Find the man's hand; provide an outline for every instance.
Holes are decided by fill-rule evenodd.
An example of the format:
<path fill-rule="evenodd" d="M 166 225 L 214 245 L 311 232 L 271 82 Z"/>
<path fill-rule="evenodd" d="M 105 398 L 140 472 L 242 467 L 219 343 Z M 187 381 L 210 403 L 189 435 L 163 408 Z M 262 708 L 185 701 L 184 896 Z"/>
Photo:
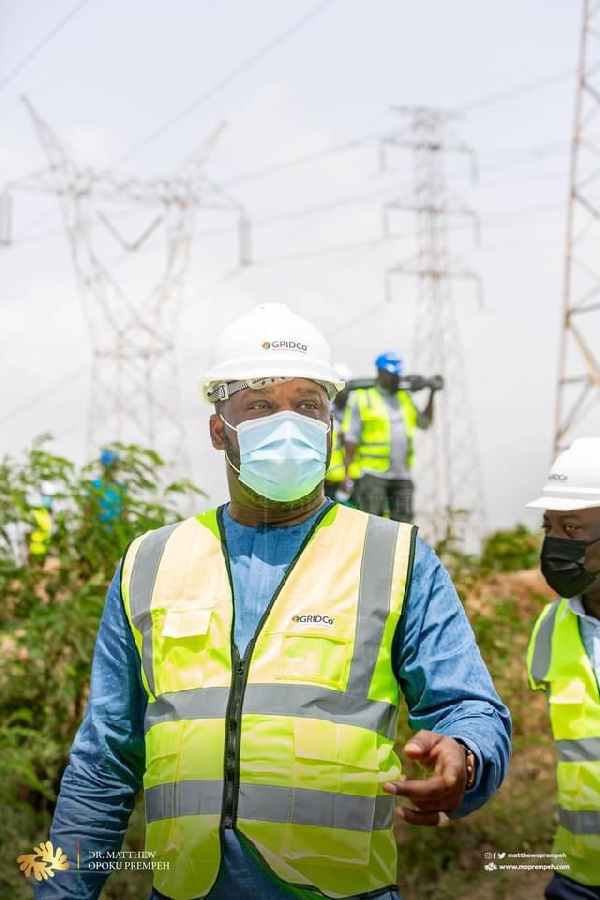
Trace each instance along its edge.
<path fill-rule="evenodd" d="M 433 770 L 433 776 L 422 780 L 413 780 L 402 777 L 400 781 L 387 783 L 382 786 L 386 792 L 408 798 L 418 809 L 400 806 L 396 810 L 396 816 L 410 824 L 436 827 L 444 821 L 444 815 L 457 810 L 461 806 L 466 784 L 466 764 L 464 748 L 452 738 L 430 731 L 420 731 L 405 745 L 405 754 L 425 767 Z"/>
<path fill-rule="evenodd" d="M 354 481 L 346 473 L 342 486 L 344 492 L 351 496 L 354 489 Z"/>

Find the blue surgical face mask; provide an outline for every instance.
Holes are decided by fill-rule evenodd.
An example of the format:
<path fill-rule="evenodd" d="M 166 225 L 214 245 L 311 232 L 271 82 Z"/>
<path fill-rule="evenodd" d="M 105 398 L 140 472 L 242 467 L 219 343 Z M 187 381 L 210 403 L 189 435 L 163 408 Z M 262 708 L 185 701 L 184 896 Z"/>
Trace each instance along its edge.
<path fill-rule="evenodd" d="M 239 475 L 240 481 L 259 495 L 275 501 L 286 502 L 297 500 L 310 494 L 325 477 L 327 457 L 327 435 L 330 427 L 322 422 L 292 411 L 285 411 L 269 416 L 243 421 L 236 428 L 221 417 L 227 426 L 237 432 L 240 451 L 240 469 L 236 468 L 228 457 L 227 462 Z"/>

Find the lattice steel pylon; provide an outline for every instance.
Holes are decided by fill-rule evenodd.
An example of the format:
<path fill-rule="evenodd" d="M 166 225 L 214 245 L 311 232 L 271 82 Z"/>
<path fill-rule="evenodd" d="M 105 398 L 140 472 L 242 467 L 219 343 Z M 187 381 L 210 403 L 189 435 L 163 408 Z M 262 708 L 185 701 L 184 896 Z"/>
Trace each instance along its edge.
<path fill-rule="evenodd" d="M 204 175 L 204 166 L 222 126 L 172 176 L 152 179 L 117 179 L 109 170 L 97 171 L 79 166 L 66 152 L 60 141 L 28 100 L 24 98 L 49 164 L 48 168 L 18 182 L 14 188 L 54 194 L 58 197 L 71 249 L 73 263 L 90 330 L 93 354 L 89 425 L 89 450 L 94 453 L 99 447 L 117 441 L 134 442 L 160 452 L 173 476 L 185 471 L 184 431 L 180 414 L 178 371 L 175 346 L 178 318 L 196 216 L 200 207 L 233 211 L 245 230 L 249 223 L 240 205 Z M 164 258 L 159 276 L 150 287 L 133 297 L 116 275 L 116 262 L 127 260 L 160 230 L 164 230 Z M 126 240 L 108 214 L 112 207 L 125 203 L 132 204 L 134 213 L 144 212 L 144 225 L 135 240 Z M 116 241 L 120 249 L 119 259 L 108 264 L 101 255 L 99 228 Z"/>
<path fill-rule="evenodd" d="M 597 0 L 583 0 L 583 17 L 572 145 L 561 339 L 559 357 L 554 438 L 554 454 L 563 450 L 579 435 L 587 433 L 600 434 L 600 259 L 599 255 L 600 217 L 600 4 Z"/>
<path fill-rule="evenodd" d="M 415 182 L 408 193 L 385 205 L 384 226 L 388 237 L 391 231 L 390 216 L 394 211 L 412 212 L 416 218 L 416 253 L 387 270 L 387 290 L 391 299 L 391 277 L 400 275 L 414 277 L 417 282 L 417 299 L 412 362 L 417 371 L 427 376 L 441 373 L 446 386 L 436 397 L 434 421 L 428 433 L 419 438 L 415 475 L 417 521 L 431 541 L 451 540 L 463 546 L 473 546 L 481 535 L 485 520 L 485 505 L 476 434 L 471 414 L 461 339 L 454 303 L 454 284 L 458 279 L 471 280 L 480 291 L 479 277 L 454 258 L 450 248 L 448 222 L 456 216 L 478 227 L 477 217 L 451 192 L 445 162 L 451 154 L 467 154 L 473 159 L 472 151 L 449 133 L 450 112 L 426 107 L 398 107 L 397 111 L 406 127 L 385 139 L 382 149 L 382 161 L 389 147 L 409 148 L 412 152 Z"/>

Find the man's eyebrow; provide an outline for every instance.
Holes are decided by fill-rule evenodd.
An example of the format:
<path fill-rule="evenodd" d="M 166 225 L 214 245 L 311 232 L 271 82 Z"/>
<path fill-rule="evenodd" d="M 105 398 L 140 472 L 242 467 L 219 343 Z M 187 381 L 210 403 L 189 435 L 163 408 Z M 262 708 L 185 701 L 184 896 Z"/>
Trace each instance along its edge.
<path fill-rule="evenodd" d="M 248 399 L 263 396 L 269 396 L 277 387 L 277 385 L 269 385 L 262 388 L 248 388 L 243 391 L 243 395 Z M 320 398 L 322 395 L 318 386 L 314 387 L 298 387 L 294 388 L 295 394 L 306 394 Z"/>

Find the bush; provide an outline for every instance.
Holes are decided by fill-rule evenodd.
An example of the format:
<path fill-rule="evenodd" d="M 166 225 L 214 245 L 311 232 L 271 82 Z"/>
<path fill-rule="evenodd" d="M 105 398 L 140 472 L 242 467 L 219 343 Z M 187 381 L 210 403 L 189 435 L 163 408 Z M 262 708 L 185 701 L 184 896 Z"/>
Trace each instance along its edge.
<path fill-rule="evenodd" d="M 107 588 L 125 548 L 137 534 L 179 519 L 182 500 L 199 491 L 187 482 L 161 487 L 163 462 L 156 453 L 134 446 L 114 445 L 120 458 L 114 477 L 121 512 L 111 520 L 103 506 L 103 485 L 97 463 L 80 468 L 45 449 L 49 438 L 41 438 L 23 460 L 5 458 L 0 465 L 0 650 L 0 753 L 3 763 L 0 773 L 0 793 L 6 813 L 0 819 L 0 886 L 14 898 L 31 897 L 31 889 L 14 862 L 17 855 L 25 853 L 47 834 L 68 751 L 86 705 L 93 646 Z M 53 528 L 46 558 L 29 557 L 28 542 L 43 480 L 51 482 L 54 490 Z"/>

